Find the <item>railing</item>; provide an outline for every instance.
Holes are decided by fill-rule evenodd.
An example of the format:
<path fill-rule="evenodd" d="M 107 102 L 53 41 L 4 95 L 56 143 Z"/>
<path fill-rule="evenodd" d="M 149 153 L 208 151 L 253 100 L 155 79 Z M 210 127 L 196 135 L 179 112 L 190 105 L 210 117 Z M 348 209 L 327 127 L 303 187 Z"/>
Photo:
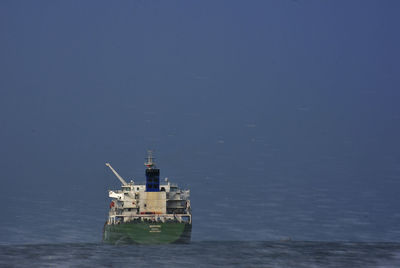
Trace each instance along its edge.
<path fill-rule="evenodd" d="M 129 216 L 118 214 L 111 215 L 110 213 L 110 218 L 114 218 L 113 220 L 109 219 L 108 224 L 116 224 L 133 222 L 140 222 L 161 223 L 169 222 L 186 223 L 191 223 L 191 214 L 177 214 L 173 215 L 169 214 L 137 215 L 133 215 Z"/>

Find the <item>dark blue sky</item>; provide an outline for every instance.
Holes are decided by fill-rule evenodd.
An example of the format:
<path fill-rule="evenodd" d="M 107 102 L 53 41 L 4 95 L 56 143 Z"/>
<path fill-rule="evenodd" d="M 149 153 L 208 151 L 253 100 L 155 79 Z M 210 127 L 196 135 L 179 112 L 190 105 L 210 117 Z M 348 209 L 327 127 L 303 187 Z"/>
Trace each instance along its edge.
<path fill-rule="evenodd" d="M 400 22 L 398 1 L 296 1 L 0 1 L 0 166 L 1 170 L 0 201 L 15 204 L 9 210 L 0 234 L 2 241 L 19 242 L 18 229 L 9 229 L 16 221 L 20 226 L 37 224 L 43 212 L 41 206 L 46 203 L 47 216 L 54 224 L 71 216 L 70 212 L 82 219 L 81 225 L 97 224 L 101 230 L 107 207 L 106 188 L 118 187 L 118 182 L 103 165 L 109 160 L 124 177 L 143 178 L 143 160 L 147 149 L 155 149 L 162 174 L 191 189 L 195 216 L 194 239 L 274 239 L 287 236 L 308 240 L 400 240 L 398 194 L 400 190 L 400 79 L 399 72 Z M 42 229 L 37 236 L 29 236 L 22 241 L 32 241 L 48 234 Z M 244 218 L 259 221 L 257 227 L 251 226 Z M 71 209 L 67 214 L 56 214 L 61 209 Z M 97 228 L 88 239 L 97 236 Z"/>

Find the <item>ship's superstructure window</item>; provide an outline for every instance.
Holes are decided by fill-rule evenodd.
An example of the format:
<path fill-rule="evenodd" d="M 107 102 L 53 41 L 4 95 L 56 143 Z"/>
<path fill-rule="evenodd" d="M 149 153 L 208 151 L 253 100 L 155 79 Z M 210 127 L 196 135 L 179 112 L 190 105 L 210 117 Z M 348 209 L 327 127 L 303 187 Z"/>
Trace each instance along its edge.
<path fill-rule="evenodd" d="M 145 174 L 146 172 L 146 191 L 154 192 L 158 192 L 159 190 L 159 180 L 160 170 L 155 168 L 147 168 Z"/>

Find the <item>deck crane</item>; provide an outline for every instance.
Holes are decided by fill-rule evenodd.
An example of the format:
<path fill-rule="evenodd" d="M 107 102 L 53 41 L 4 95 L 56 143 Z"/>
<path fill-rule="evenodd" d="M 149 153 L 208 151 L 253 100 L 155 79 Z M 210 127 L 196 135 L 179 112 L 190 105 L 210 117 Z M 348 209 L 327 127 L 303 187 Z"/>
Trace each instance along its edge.
<path fill-rule="evenodd" d="M 128 186 L 128 183 L 117 173 L 109 163 L 104 164 L 109 167 L 116 177 L 120 180 L 123 185 L 124 186 Z"/>

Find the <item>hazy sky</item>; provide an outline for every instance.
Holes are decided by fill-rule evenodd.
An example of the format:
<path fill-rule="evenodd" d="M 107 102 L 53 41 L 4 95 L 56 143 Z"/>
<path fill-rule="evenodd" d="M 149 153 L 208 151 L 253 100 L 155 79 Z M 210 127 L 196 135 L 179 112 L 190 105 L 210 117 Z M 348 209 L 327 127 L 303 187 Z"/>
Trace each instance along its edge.
<path fill-rule="evenodd" d="M 100 218 L 100 230 L 107 209 L 105 189 L 120 186 L 103 164 L 109 161 L 123 176 L 144 179 L 143 159 L 147 149 L 154 149 L 162 175 L 192 189 L 192 201 L 195 215 L 194 238 L 240 239 L 239 235 L 207 225 L 212 217 L 223 225 L 241 221 L 235 233 L 251 229 L 238 215 L 251 218 L 261 214 L 261 239 L 271 239 L 287 235 L 305 239 L 334 239 L 333 227 L 320 227 L 331 220 L 327 211 L 353 211 L 370 226 L 353 237 L 358 224 L 341 222 L 337 228 L 345 230 L 338 239 L 351 238 L 400 241 L 400 218 L 398 200 L 400 189 L 400 67 L 399 1 L 158 1 L 3 1 L 0 5 L 0 200 L 3 204 L 11 200 L 21 205 L 10 208 L 6 217 L 9 223 L 16 221 L 23 225 L 24 205 L 36 212 L 27 220 L 34 224 L 40 215 L 40 201 L 50 202 L 49 210 L 70 206 L 73 211 L 92 215 L 87 222 Z M 289 226 L 290 222 L 301 221 L 292 211 L 316 212 L 307 216 L 322 220 L 316 228 L 319 233 L 305 233 L 306 227 Z M 3 228 L 0 233 L 4 240 L 17 241 L 14 233 Z M 89 205 L 95 210 L 79 210 L 74 200 L 82 201 L 79 207 Z M 271 225 L 270 214 L 284 217 Z M 325 209 L 315 200 L 331 200 Z M 250 239 L 260 238 L 256 233 L 248 233 Z M 312 197 L 320 190 L 324 196 Z M 274 201 L 278 207 L 267 207 Z"/>

